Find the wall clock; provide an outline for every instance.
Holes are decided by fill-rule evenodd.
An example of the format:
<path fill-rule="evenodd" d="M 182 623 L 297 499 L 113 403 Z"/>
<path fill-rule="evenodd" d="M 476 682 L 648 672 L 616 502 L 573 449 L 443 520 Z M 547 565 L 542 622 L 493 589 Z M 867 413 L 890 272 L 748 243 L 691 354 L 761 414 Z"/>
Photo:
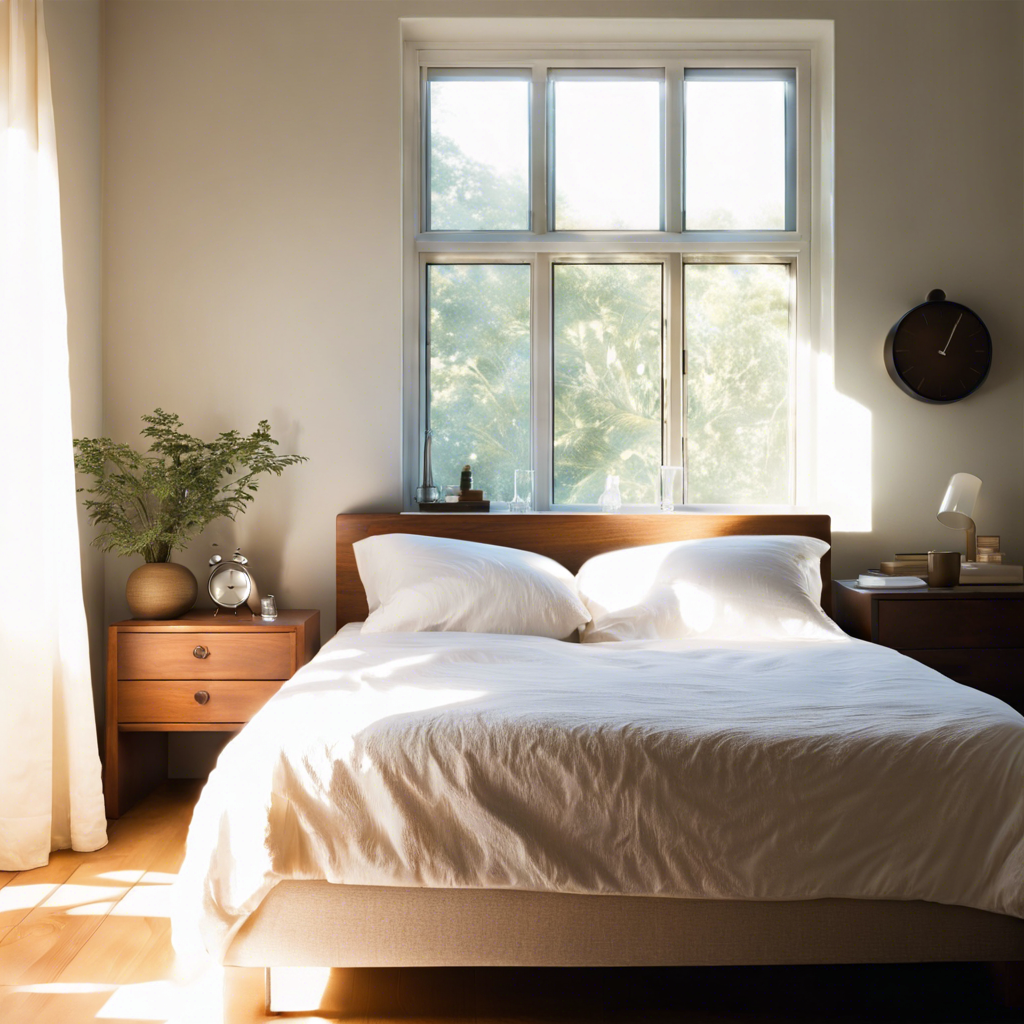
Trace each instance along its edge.
<path fill-rule="evenodd" d="M 918 400 L 934 404 L 946 404 L 962 400 L 977 390 L 987 377 L 992 361 L 992 345 L 988 329 L 977 314 L 962 304 L 946 300 L 945 293 L 937 289 L 928 293 L 927 300 L 906 313 L 889 331 L 884 344 L 884 361 L 890 377 L 905 393 Z"/>

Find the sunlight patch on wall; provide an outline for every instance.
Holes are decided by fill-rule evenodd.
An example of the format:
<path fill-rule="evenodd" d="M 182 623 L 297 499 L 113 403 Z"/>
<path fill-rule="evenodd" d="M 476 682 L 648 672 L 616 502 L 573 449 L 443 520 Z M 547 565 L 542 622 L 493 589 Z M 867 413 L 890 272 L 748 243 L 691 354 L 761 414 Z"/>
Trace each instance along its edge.
<path fill-rule="evenodd" d="M 831 356 L 822 355 L 818 362 L 819 395 L 816 438 L 817 494 L 816 508 L 832 517 L 832 532 L 871 532 L 873 504 L 872 449 L 872 412 L 850 397 L 837 391 L 834 382 L 834 364 Z"/>

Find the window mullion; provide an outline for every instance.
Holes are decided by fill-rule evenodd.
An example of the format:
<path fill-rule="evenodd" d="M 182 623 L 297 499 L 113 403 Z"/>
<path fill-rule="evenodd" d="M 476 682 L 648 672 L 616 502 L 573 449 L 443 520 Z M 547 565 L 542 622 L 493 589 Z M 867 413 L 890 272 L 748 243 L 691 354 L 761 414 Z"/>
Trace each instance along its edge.
<path fill-rule="evenodd" d="M 665 71 L 665 110 L 666 116 L 665 139 L 665 229 L 671 233 L 678 233 L 683 230 L 682 207 L 682 89 L 683 69 L 682 64 L 667 64 Z"/>
<path fill-rule="evenodd" d="M 534 492 L 537 511 L 550 511 L 553 498 L 552 460 L 553 432 L 553 349 L 551 301 L 552 293 L 552 259 L 548 254 L 538 253 L 533 263 L 532 300 L 532 335 L 531 358 L 532 384 L 532 447 L 535 478 Z"/>
<path fill-rule="evenodd" d="M 665 259 L 667 291 L 665 304 L 664 371 L 663 415 L 665 424 L 665 437 L 663 443 L 664 463 L 670 465 L 683 465 L 685 421 L 684 415 L 685 401 L 685 378 L 683 374 L 683 262 L 680 254 L 672 254 Z"/>
<path fill-rule="evenodd" d="M 531 221 L 532 231 L 537 234 L 546 232 L 548 223 L 546 110 L 547 68 L 541 64 L 535 64 L 532 71 L 530 140 L 531 140 Z"/>

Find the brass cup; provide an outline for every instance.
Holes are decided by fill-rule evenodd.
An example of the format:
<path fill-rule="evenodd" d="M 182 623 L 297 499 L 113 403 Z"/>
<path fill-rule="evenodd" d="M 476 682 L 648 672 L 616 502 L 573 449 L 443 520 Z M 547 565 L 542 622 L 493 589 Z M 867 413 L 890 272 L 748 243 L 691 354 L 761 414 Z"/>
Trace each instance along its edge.
<path fill-rule="evenodd" d="M 928 568 L 927 581 L 929 587 L 938 588 L 948 588 L 958 585 L 960 576 L 961 555 L 959 551 L 928 551 Z"/>

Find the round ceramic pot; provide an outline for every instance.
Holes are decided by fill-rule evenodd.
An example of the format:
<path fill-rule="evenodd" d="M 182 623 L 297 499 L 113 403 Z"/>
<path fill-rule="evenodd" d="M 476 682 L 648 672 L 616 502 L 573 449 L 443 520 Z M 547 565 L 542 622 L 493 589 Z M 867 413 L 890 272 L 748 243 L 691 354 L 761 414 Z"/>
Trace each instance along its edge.
<path fill-rule="evenodd" d="M 197 580 L 190 570 L 180 564 L 168 562 L 144 563 L 132 572 L 126 583 L 126 599 L 133 617 L 137 619 L 163 620 L 177 618 L 192 608 L 197 598 L 198 588 Z"/>

